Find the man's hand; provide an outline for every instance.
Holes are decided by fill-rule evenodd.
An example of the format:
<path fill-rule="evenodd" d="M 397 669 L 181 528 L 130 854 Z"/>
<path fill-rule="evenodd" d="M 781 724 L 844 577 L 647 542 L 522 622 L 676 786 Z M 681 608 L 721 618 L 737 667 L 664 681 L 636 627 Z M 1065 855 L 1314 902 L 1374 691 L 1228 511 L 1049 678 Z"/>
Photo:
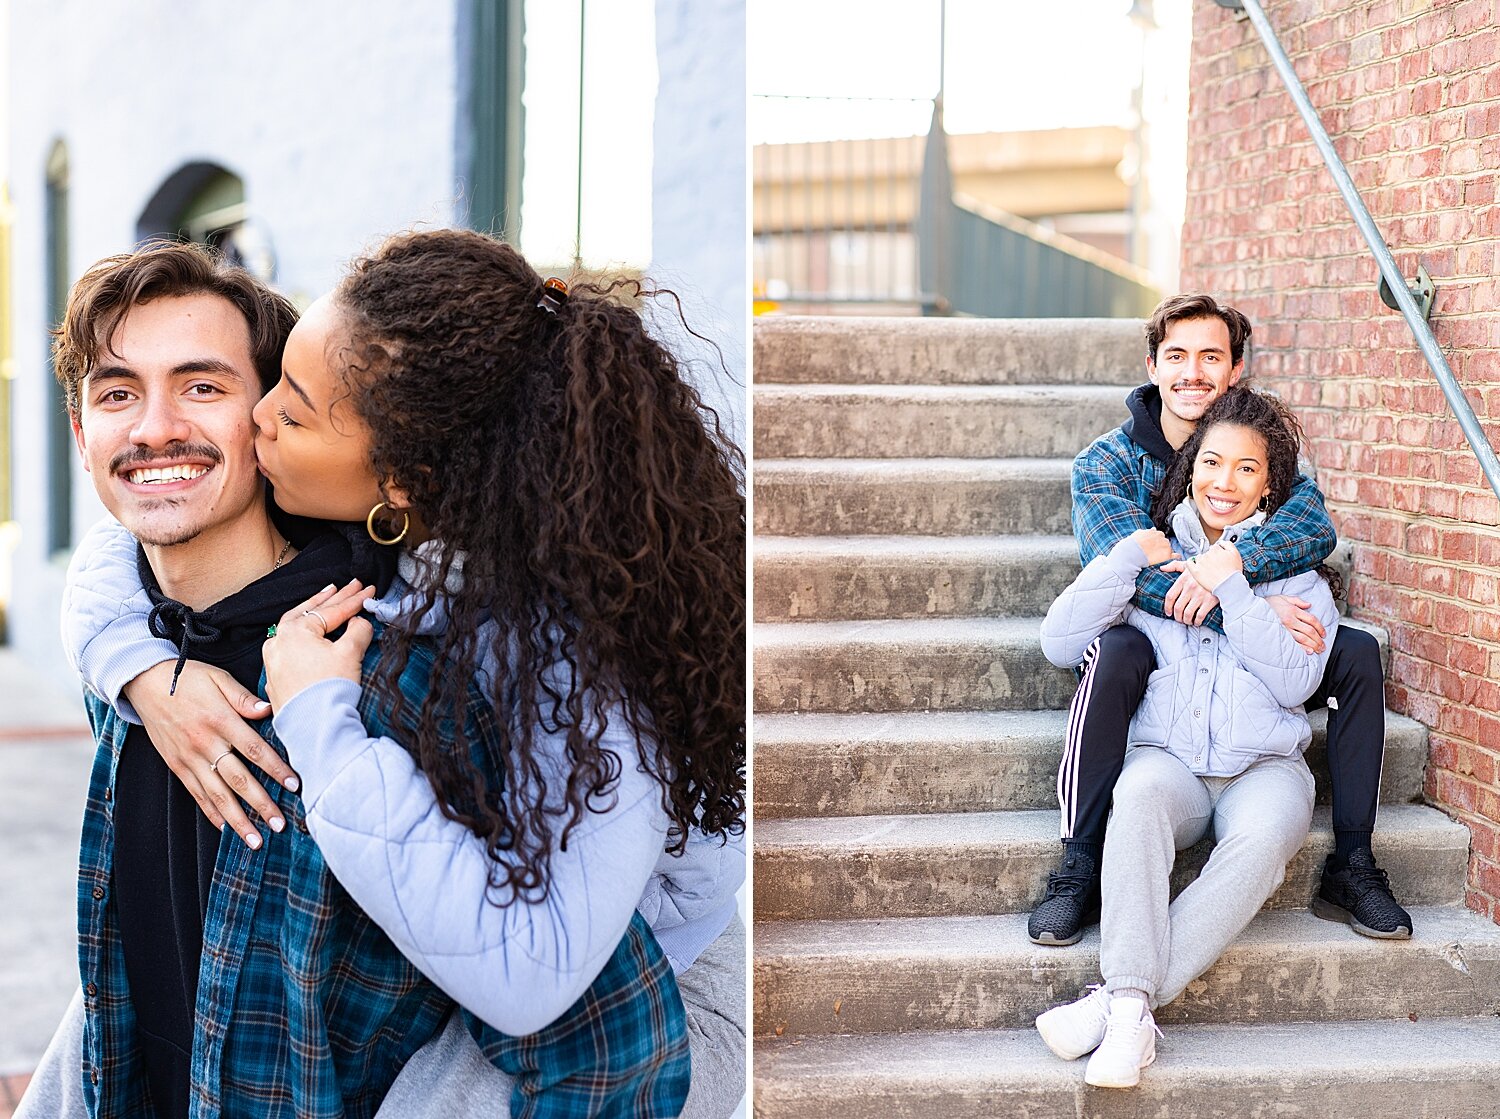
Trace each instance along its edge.
<path fill-rule="evenodd" d="M 342 677 L 359 683 L 362 660 L 373 636 L 373 626 L 358 615 L 375 590 L 355 580 L 338 590 L 330 587 L 288 611 L 277 624 L 275 636 L 268 638 L 263 647 L 267 693 L 277 709 L 304 689 L 323 680 Z M 336 641 L 328 640 L 326 635 L 347 624 L 346 632 Z"/>
<path fill-rule="evenodd" d="M 1179 560 L 1163 565 L 1161 570 L 1168 572 L 1181 572 L 1190 577 L 1205 591 L 1212 593 L 1227 579 L 1235 574 L 1243 572 L 1243 562 L 1237 550 L 1232 544 L 1221 540 L 1202 554 L 1185 561 Z M 1183 581 L 1179 579 L 1179 587 Z"/>
<path fill-rule="evenodd" d="M 1162 564 L 1172 559 L 1174 555 L 1169 538 L 1158 529 L 1151 528 L 1137 530 L 1129 536 L 1141 547 L 1146 556 L 1148 565 Z"/>
<path fill-rule="evenodd" d="M 145 671 L 125 686 L 124 693 L 141 718 L 152 744 L 210 821 L 221 829 L 228 823 L 252 849 L 261 846 L 261 835 L 240 806 L 240 797 L 278 833 L 285 827 L 284 818 L 272 799 L 236 755 L 242 755 L 293 792 L 300 786 L 295 774 L 246 720 L 266 718 L 271 706 L 242 688 L 227 671 L 188 660 L 171 695 L 172 662 L 167 660 Z"/>
<path fill-rule="evenodd" d="M 1179 577 L 1164 598 L 1164 607 L 1168 615 L 1178 621 L 1191 626 L 1201 625 L 1213 608 L 1220 604 L 1218 598 L 1202 586 L 1194 576 L 1186 570 L 1184 562 L 1179 560 L 1161 566 L 1163 571 L 1181 571 Z"/>
<path fill-rule="evenodd" d="M 1311 655 L 1321 654 L 1325 647 L 1326 630 L 1311 609 L 1311 604 L 1303 599 L 1291 596 L 1276 595 L 1265 598 L 1287 630 L 1291 633 L 1296 643 Z"/>

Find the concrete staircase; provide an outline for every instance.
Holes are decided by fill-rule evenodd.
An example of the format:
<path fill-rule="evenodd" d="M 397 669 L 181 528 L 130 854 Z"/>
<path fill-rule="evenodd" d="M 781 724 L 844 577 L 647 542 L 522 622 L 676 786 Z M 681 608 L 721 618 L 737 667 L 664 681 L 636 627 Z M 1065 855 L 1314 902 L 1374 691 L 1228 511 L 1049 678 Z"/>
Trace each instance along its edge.
<path fill-rule="evenodd" d="M 1025 938 L 1025 919 L 1059 853 L 1054 781 L 1074 679 L 1044 660 L 1036 637 L 1041 613 L 1078 570 L 1068 517 L 1068 462 L 1087 441 L 1121 422 L 1125 391 L 1143 376 L 1139 322 L 765 318 L 755 328 L 755 1113 L 764 1119 L 976 1116 L 1261 1116 L 1387 1114 L 1457 1117 L 1500 1116 L 1500 928 L 1461 907 L 1469 833 L 1420 801 L 1428 734 L 1418 723 L 1390 713 L 1376 851 L 1417 925 L 1411 942 L 1373 942 L 1305 911 L 1330 844 L 1321 714 L 1311 757 L 1321 788 L 1313 830 L 1276 895 L 1223 959 L 1159 1018 L 1166 1036 L 1136 1091 L 1085 1088 L 1082 1064 L 1055 1059 L 1030 1027 L 1033 1016 L 1097 981 L 1098 930 L 1071 948 L 1039 949 Z M 1178 859 L 1179 886 L 1208 857 L 1208 842 Z"/>

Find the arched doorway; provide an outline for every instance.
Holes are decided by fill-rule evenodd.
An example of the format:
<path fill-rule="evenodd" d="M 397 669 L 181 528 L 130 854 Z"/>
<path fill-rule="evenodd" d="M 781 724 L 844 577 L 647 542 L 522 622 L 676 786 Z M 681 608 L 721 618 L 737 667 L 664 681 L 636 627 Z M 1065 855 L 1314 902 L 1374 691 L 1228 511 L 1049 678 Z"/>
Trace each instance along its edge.
<path fill-rule="evenodd" d="M 229 260 L 241 265 L 269 284 L 275 277 L 275 257 L 268 234 L 250 216 L 243 180 L 228 169 L 212 162 L 195 162 L 183 165 L 163 182 L 141 213 L 137 223 L 137 240 L 164 237 L 200 242 L 220 250 Z"/>

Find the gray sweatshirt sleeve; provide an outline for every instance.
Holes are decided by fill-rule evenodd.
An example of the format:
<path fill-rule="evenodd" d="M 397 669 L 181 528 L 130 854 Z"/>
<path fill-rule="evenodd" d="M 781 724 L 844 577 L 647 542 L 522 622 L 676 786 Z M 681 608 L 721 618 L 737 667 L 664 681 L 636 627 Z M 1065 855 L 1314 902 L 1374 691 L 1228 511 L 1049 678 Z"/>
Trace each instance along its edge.
<path fill-rule="evenodd" d="M 484 844 L 467 828 L 443 815 L 429 781 L 397 741 L 369 736 L 358 714 L 359 686 L 348 679 L 329 679 L 313 684 L 286 702 L 274 716 L 275 728 L 302 780 L 307 826 L 335 877 L 411 962 L 457 1002 L 497 1029 L 517 1036 L 533 1033 L 560 1017 L 593 982 L 621 940 L 666 841 L 667 821 L 657 780 L 640 769 L 638 749 L 619 718 L 611 721 L 600 742 L 621 757 L 621 774 L 609 808 L 587 814 L 570 835 L 566 850 L 552 850 L 548 896 L 539 902 L 503 897 L 497 906 L 488 887 L 491 862 Z"/>
<path fill-rule="evenodd" d="M 1265 685 L 1275 699 L 1286 708 L 1303 704 L 1315 692 L 1325 673 L 1337 625 L 1337 609 L 1326 581 L 1315 572 L 1308 572 L 1280 583 L 1263 585 L 1258 592 L 1250 587 L 1241 573 L 1228 577 L 1215 590 L 1223 612 L 1226 641 L 1243 666 Z M 1262 595 L 1269 593 L 1292 595 L 1306 600 L 1326 631 L 1323 653 L 1313 654 L 1300 647 Z"/>
<path fill-rule="evenodd" d="M 1136 541 L 1128 537 L 1121 540 L 1107 553 L 1092 560 L 1052 604 L 1042 624 L 1041 641 L 1044 654 L 1050 662 L 1061 667 L 1073 667 L 1081 664 L 1089 644 L 1100 634 L 1120 621 L 1135 592 L 1137 576 L 1147 565 L 1145 552 Z"/>
<path fill-rule="evenodd" d="M 109 517 L 92 527 L 73 554 L 67 573 L 61 612 L 62 643 L 65 653 L 87 687 L 114 707 L 125 720 L 139 724 L 141 719 L 125 698 L 123 688 L 139 674 L 161 662 L 175 660 L 177 652 L 172 643 L 152 636 L 147 621 L 152 605 L 137 571 L 137 542 L 119 523 Z"/>

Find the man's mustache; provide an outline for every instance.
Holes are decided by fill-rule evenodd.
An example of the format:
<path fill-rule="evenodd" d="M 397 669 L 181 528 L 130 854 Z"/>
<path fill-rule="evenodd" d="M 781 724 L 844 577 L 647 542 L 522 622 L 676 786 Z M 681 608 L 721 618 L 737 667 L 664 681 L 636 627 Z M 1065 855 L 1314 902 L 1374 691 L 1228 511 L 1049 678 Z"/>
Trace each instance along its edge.
<path fill-rule="evenodd" d="M 194 458 L 206 459 L 215 464 L 223 463 L 223 454 L 215 447 L 205 443 L 174 442 L 159 450 L 142 447 L 120 452 L 111 460 L 109 468 L 111 473 L 117 473 L 133 464 L 147 464 L 165 459 Z"/>

